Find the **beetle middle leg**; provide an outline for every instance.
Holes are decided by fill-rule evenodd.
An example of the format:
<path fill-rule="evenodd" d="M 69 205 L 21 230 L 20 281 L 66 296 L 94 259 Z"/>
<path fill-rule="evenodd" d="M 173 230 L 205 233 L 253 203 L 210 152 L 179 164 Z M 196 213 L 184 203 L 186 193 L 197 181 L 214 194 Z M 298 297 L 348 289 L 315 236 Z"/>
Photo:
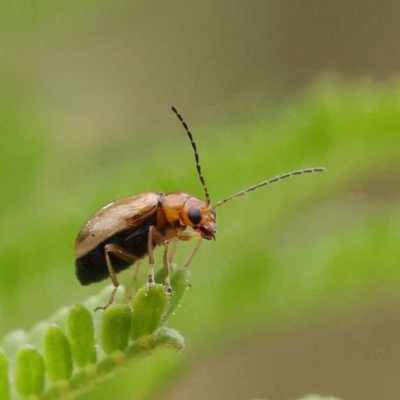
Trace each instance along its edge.
<path fill-rule="evenodd" d="M 104 248 L 105 253 L 105 257 L 107 266 L 111 280 L 114 286 L 114 288 L 106 305 L 101 307 L 101 306 L 96 308 L 95 311 L 102 309 L 104 310 L 112 304 L 115 298 L 116 292 L 119 286 L 119 283 L 109 255 L 111 253 L 125 261 L 132 264 L 139 259 L 120 245 L 114 244 L 106 244 Z"/>
<path fill-rule="evenodd" d="M 178 242 L 178 238 L 176 237 L 169 240 L 170 247 L 169 248 L 167 260 L 170 267 L 174 267 L 177 265 L 172 263 L 177 250 Z"/>
<path fill-rule="evenodd" d="M 165 237 L 161 233 L 161 232 L 157 230 L 155 226 L 150 226 L 149 229 L 147 249 L 148 249 L 149 260 L 148 281 L 148 285 L 149 287 L 153 286 L 155 282 L 154 277 L 154 268 L 155 264 L 154 251 L 154 244 L 163 244 L 165 241 Z"/>
<path fill-rule="evenodd" d="M 170 265 L 169 261 L 168 252 L 169 243 L 167 241 L 164 245 L 163 260 L 163 265 L 165 280 L 165 289 L 167 294 L 172 294 L 173 292 L 170 281 Z"/>

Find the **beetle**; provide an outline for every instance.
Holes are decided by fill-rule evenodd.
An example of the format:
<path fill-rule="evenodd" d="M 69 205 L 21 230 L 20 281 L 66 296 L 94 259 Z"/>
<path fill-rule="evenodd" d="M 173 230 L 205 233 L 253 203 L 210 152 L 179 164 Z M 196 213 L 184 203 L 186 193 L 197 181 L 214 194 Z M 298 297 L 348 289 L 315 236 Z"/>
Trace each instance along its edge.
<path fill-rule="evenodd" d="M 106 305 L 96 309 L 105 309 L 113 303 L 119 283 L 116 274 L 147 256 L 149 260 L 148 283 L 150 287 L 154 284 L 154 247 L 159 246 L 164 246 L 163 259 L 166 293 L 172 293 L 169 275 L 169 271 L 176 249 L 177 241 L 197 240 L 197 243 L 184 263 L 182 267 L 187 268 L 198 250 L 203 239 L 208 240 L 215 239 L 216 231 L 216 216 L 215 209 L 235 198 L 262 187 L 293 176 L 316 172 L 326 171 L 324 167 L 307 168 L 284 174 L 261 182 L 226 198 L 211 206 L 210 196 L 202 174 L 197 147 L 191 132 L 183 118 L 176 108 L 172 106 L 172 110 L 180 121 L 190 141 L 194 154 L 197 173 L 205 195 L 205 201 L 187 193 L 181 192 L 172 192 L 166 193 L 155 191 L 139 194 L 112 202 L 103 207 L 88 220 L 79 233 L 75 242 L 75 257 L 76 275 L 81 285 L 87 285 L 104 280 L 110 276 L 114 289 Z M 188 226 L 193 229 L 187 231 Z"/>

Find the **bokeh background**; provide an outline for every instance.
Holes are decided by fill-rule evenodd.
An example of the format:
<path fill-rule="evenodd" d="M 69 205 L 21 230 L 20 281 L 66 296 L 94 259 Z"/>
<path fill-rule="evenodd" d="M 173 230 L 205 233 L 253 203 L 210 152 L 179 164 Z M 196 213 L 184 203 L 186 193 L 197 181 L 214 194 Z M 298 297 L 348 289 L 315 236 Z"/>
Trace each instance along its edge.
<path fill-rule="evenodd" d="M 73 245 L 77 232 L 95 210 L 114 199 L 151 190 L 171 191 L 180 190 L 202 196 L 189 143 L 169 106 L 176 105 L 194 132 L 200 152 L 203 171 L 214 202 L 259 181 L 297 168 L 324 165 L 328 173 L 291 179 L 231 202 L 218 210 L 218 241 L 204 243 L 192 266 L 191 288 L 170 324 L 185 336 L 187 345 L 183 353 L 161 352 L 133 366 L 86 395 L 84 399 L 136 398 L 194 399 L 248 399 L 252 398 L 291 399 L 313 392 L 349 399 L 398 399 L 400 362 L 400 175 L 399 171 L 400 119 L 400 5 L 393 1 L 365 1 L 203 2 L 86 1 L 45 2 L 9 1 L 0 2 L 0 187 L 0 330 L 2 335 L 16 328 L 27 328 L 55 312 L 59 308 L 87 298 L 109 283 L 80 287 L 74 275 Z M 177 258 L 184 259 L 192 244 L 181 244 Z M 131 271 L 121 274 L 121 281 L 130 280 Z"/>

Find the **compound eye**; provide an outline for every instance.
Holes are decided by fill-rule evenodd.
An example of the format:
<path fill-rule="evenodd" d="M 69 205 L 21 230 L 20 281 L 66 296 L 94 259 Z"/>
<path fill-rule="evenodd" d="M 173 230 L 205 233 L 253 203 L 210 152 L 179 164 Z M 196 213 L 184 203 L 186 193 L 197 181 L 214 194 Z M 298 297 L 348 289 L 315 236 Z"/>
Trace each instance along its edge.
<path fill-rule="evenodd" d="M 188 217 L 191 222 L 195 225 L 199 224 L 200 223 L 202 219 L 202 215 L 200 209 L 196 208 L 197 207 L 193 207 L 189 209 L 188 213 Z"/>

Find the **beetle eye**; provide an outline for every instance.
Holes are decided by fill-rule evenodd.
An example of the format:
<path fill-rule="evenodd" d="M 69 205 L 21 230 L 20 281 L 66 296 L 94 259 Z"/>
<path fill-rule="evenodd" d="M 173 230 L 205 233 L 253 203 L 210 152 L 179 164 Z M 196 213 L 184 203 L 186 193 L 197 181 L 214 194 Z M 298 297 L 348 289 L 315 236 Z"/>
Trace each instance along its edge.
<path fill-rule="evenodd" d="M 191 222 L 195 225 L 201 222 L 202 216 L 200 209 L 196 208 L 197 207 L 193 207 L 189 209 L 188 213 L 188 217 Z"/>

